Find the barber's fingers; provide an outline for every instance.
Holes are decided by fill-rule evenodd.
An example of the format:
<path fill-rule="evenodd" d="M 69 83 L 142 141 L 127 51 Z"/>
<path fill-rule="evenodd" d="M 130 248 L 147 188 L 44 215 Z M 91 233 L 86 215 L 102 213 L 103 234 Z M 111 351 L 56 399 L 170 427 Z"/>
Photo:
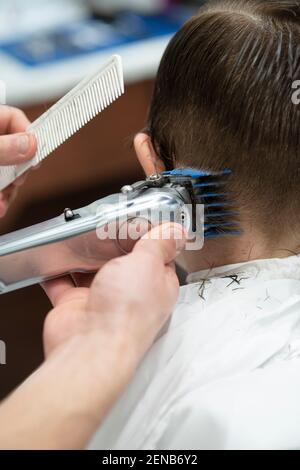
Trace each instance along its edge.
<path fill-rule="evenodd" d="M 17 108 L 5 105 L 0 105 L 0 134 L 12 134 L 21 132 L 25 132 L 30 124 L 30 122 L 23 111 Z"/>
<path fill-rule="evenodd" d="M 58 305 L 61 299 L 70 289 L 74 289 L 74 282 L 70 276 L 66 276 L 64 277 L 43 283 L 41 285 L 43 289 L 47 295 L 50 301 L 54 307 Z"/>
<path fill-rule="evenodd" d="M 173 261 L 184 248 L 186 244 L 186 233 L 184 229 L 181 225 L 173 223 L 167 223 L 156 227 L 145 235 L 142 238 L 135 246 L 132 253 L 148 252 L 156 256 L 162 260 L 165 265 L 167 265 Z"/>
<path fill-rule="evenodd" d="M 26 133 L 26 131 L 30 123 L 23 111 L 16 108 L 4 105 L 0 105 L 0 165 L 18 164 L 26 161 L 33 157 L 37 149 L 36 139 L 33 135 Z"/>
<path fill-rule="evenodd" d="M 20 134 L 4 135 L 0 136 L 0 165 L 5 165 L 18 164 L 23 163 L 30 159 L 35 155 L 37 147 L 35 138 L 32 134 L 22 133 L 18 133 Z M 1 121 L 1 115 L 0 118 Z"/>
<path fill-rule="evenodd" d="M 169 281 L 169 285 L 170 289 L 175 291 L 177 287 L 176 275 L 172 267 L 172 263 L 176 257 L 184 248 L 186 241 L 186 237 L 184 229 L 179 224 L 164 224 L 157 227 L 147 234 L 138 242 L 133 251 L 134 256 L 128 255 L 132 263 L 126 264 L 128 271 L 128 276 L 133 273 L 129 272 L 134 270 L 138 266 L 143 255 L 148 254 L 154 255 L 158 260 L 163 262 L 166 266 L 166 274 Z M 69 276 L 47 282 L 42 285 L 52 304 L 56 306 L 65 298 L 68 291 L 74 295 L 81 295 L 82 289 L 74 289 L 74 280 Z M 83 287 L 81 278 L 75 276 L 76 283 L 81 280 L 80 286 Z M 98 277 L 103 281 L 102 276 L 105 271 L 105 268 Z M 112 280 L 109 275 L 109 279 L 106 279 L 107 282 Z M 88 285 L 92 279 L 89 277 Z M 119 268 L 123 267 L 122 263 Z"/>

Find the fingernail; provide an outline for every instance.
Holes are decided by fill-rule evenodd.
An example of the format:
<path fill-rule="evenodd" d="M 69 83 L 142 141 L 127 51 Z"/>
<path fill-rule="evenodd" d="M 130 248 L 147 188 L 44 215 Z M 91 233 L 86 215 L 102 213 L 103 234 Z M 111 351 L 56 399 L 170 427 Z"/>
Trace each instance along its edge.
<path fill-rule="evenodd" d="M 26 156 L 28 153 L 30 146 L 30 137 L 26 134 L 22 134 L 24 135 L 19 135 L 17 138 L 17 144 L 18 154 L 22 156 Z"/>

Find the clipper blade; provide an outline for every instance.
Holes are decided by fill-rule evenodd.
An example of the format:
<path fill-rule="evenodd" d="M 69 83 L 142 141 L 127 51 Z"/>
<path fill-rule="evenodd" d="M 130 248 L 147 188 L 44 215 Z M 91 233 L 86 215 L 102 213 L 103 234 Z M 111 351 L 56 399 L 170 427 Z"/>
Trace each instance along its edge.
<path fill-rule="evenodd" d="M 162 174 L 186 177 L 191 178 L 194 196 L 197 203 L 204 205 L 204 235 L 206 239 L 214 238 L 227 235 L 241 235 L 242 233 L 240 226 L 238 212 L 235 208 L 234 204 L 230 199 L 230 191 L 228 191 L 230 184 L 228 180 L 232 174 L 232 170 L 226 169 L 218 172 L 202 171 L 187 168 L 185 169 L 177 169 L 165 172 Z"/>

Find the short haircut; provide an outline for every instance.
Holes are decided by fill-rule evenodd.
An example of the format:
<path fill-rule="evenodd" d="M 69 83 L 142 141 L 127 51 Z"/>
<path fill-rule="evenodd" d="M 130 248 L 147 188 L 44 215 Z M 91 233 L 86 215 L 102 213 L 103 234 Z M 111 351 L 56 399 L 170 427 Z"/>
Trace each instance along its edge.
<path fill-rule="evenodd" d="M 148 131 L 158 154 L 169 169 L 174 166 L 187 166 L 212 170 L 227 168 L 234 170 L 230 185 L 232 196 L 241 208 L 267 236 L 278 237 L 289 230 L 300 226 L 300 106 L 295 105 L 292 100 L 294 80 L 300 80 L 300 2 L 284 0 L 246 0 L 226 1 L 210 1 L 196 16 L 189 20 L 170 42 L 161 61 L 154 90 L 148 121 Z"/>

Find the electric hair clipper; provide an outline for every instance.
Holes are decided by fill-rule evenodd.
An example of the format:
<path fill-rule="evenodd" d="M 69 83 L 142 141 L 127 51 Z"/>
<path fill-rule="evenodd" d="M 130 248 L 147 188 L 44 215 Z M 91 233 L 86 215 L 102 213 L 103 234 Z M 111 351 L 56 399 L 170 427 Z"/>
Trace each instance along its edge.
<path fill-rule="evenodd" d="M 161 173 L 129 186 L 124 186 L 120 193 L 108 196 L 78 210 L 66 209 L 62 215 L 51 220 L 0 237 L 0 293 L 5 293 L 73 273 L 94 273 L 107 261 L 131 251 L 137 240 L 152 227 L 163 222 L 175 222 L 184 225 L 188 233 L 190 249 L 201 249 L 204 239 L 224 235 L 240 233 L 230 203 L 226 201 L 224 190 L 225 181 L 230 174 L 227 170 L 217 173 L 209 173 L 186 169 Z"/>

